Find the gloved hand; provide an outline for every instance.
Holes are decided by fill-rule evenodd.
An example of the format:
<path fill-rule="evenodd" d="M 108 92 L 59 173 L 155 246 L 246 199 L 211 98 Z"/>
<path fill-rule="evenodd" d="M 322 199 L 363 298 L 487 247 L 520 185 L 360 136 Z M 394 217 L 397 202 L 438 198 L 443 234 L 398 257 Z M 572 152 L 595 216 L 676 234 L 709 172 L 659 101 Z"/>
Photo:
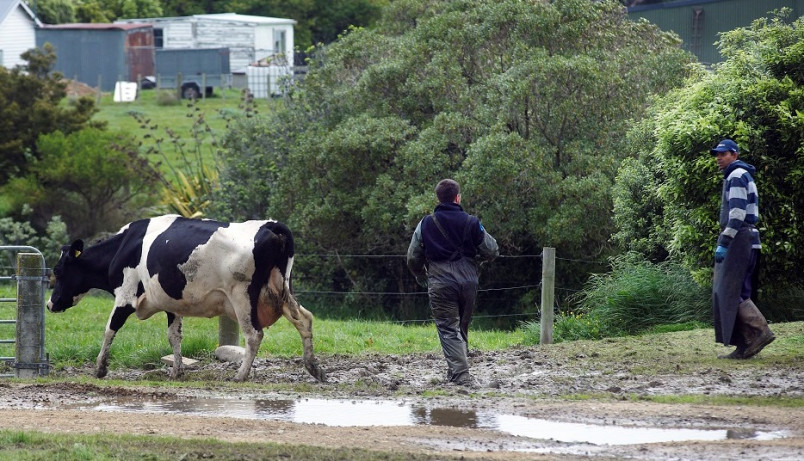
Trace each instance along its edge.
<path fill-rule="evenodd" d="M 416 280 L 419 285 L 425 288 L 429 287 L 428 286 L 427 281 L 427 277 L 426 275 L 422 275 L 420 276 L 416 276 Z"/>
<path fill-rule="evenodd" d="M 725 258 L 725 256 L 727 252 L 727 248 L 723 246 L 719 245 L 718 245 L 715 251 L 715 262 L 718 263 L 722 263 Z"/>

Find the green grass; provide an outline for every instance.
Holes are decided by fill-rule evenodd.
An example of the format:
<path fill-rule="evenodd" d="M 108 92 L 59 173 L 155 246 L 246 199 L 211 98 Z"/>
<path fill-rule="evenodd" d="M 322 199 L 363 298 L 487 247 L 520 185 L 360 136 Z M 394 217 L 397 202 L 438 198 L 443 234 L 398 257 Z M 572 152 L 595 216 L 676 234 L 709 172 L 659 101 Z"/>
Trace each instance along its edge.
<path fill-rule="evenodd" d="M 422 352 L 441 352 L 435 327 L 431 324 L 406 325 L 390 322 L 352 321 L 315 319 L 314 324 L 314 343 L 317 354 L 396 354 Z M 50 355 L 51 362 L 55 367 L 74 366 L 94 362 L 99 350 L 113 302 L 109 295 L 86 296 L 79 304 L 60 314 L 46 313 L 46 350 Z M 171 353 L 166 334 L 167 323 L 165 314 L 160 313 L 142 322 L 132 315 L 115 337 L 111 350 L 110 367 L 150 367 L 160 365 L 160 358 Z M 183 322 L 184 340 L 182 350 L 185 356 L 198 359 L 209 359 L 217 346 L 218 319 L 187 318 Z M 257 357 L 298 357 L 303 353 L 299 333 L 286 319 L 282 318 L 267 330 Z M 522 335 L 518 332 L 488 331 L 470 331 L 472 347 L 483 350 L 497 350 L 522 344 Z"/>
<path fill-rule="evenodd" d="M 2 430 L 0 434 L 0 459 L 28 461 L 91 460 L 95 461 L 112 460 L 148 460 L 152 461 L 194 459 L 286 460 L 290 459 L 317 460 L 407 460 L 411 459 L 426 460 L 445 459 L 442 455 L 437 456 L 404 454 L 345 448 L 329 448 L 300 445 L 277 444 L 269 442 L 259 443 L 232 443 L 206 439 L 185 439 L 164 437 L 115 435 L 109 432 L 96 435 L 76 435 Z M 457 455 L 452 459 L 463 459 Z"/>
<path fill-rule="evenodd" d="M 677 404 L 685 404 L 747 406 L 765 406 L 789 408 L 799 408 L 804 407 L 804 398 L 799 397 L 781 396 L 748 396 L 744 397 L 738 396 L 716 395 L 654 395 L 650 396 L 639 396 L 636 400 L 676 405 Z"/>

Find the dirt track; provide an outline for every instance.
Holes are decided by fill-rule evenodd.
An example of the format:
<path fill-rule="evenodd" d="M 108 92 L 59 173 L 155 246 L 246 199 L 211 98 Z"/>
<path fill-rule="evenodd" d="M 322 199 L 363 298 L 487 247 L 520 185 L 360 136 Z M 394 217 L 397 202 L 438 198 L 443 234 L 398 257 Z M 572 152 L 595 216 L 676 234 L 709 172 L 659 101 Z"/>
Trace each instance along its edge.
<path fill-rule="evenodd" d="M 609 352 L 587 351 L 584 343 L 556 348 L 538 346 L 511 350 L 473 353 L 472 370 L 479 379 L 492 382 L 492 386 L 473 391 L 443 384 L 443 358 L 436 354 L 393 356 L 330 356 L 320 357 L 330 382 L 320 385 L 305 373 L 299 359 L 257 359 L 250 384 L 199 390 L 197 383 L 226 381 L 234 375 L 235 364 L 207 363 L 187 374 L 188 388 L 97 385 L 58 381 L 34 384 L 0 382 L 0 428 L 86 433 L 121 430 L 119 413 L 75 409 L 76 405 L 123 396 L 135 400 L 163 399 L 190 400 L 213 396 L 240 399 L 283 399 L 316 398 L 364 400 L 401 400 L 421 407 L 492 412 L 558 421 L 613 426 L 729 430 L 735 437 L 726 440 L 625 445 L 591 445 L 525 438 L 487 429 L 423 425 L 380 427 L 338 427 L 277 421 L 163 414 L 126 413 L 126 433 L 214 438 L 230 441 L 273 442 L 336 447 L 348 446 L 408 453 L 425 453 L 472 458 L 508 459 L 608 457 L 650 459 L 804 459 L 804 407 L 667 404 L 646 402 L 645 397 L 685 395 L 780 398 L 804 396 L 804 362 L 784 363 L 775 361 L 771 348 L 754 360 L 731 364 L 704 358 L 691 363 L 682 358 L 674 360 L 676 344 L 662 336 L 644 339 L 670 365 L 666 371 L 655 373 L 655 356 L 623 348 L 613 341 Z M 165 380 L 166 369 L 149 371 L 112 370 L 109 380 Z M 53 372 L 55 378 L 92 374 L 91 367 Z M 779 431 L 785 437 L 758 441 L 752 435 Z M 699 352 L 704 357 L 722 350 L 713 348 Z M 570 396 L 591 396 L 595 400 L 566 399 Z"/>

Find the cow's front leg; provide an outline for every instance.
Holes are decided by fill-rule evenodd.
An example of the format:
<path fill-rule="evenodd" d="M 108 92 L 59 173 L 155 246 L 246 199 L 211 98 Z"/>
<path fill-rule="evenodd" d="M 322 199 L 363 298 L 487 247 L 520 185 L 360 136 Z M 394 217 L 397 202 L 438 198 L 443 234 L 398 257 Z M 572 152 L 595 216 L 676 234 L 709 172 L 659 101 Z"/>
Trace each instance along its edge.
<path fill-rule="evenodd" d="M 296 300 L 294 296 L 290 295 L 287 301 L 283 305 L 283 313 L 288 320 L 295 326 L 301 336 L 303 347 L 303 360 L 306 370 L 315 378 L 321 382 L 326 382 L 326 376 L 324 371 L 320 366 L 317 359 L 314 354 L 313 345 L 313 335 L 312 326 L 313 316 L 311 312 L 307 310 Z"/>
<path fill-rule="evenodd" d="M 101 378 L 106 376 L 108 372 L 108 361 L 111 344 L 117 332 L 123 325 L 129 316 L 134 312 L 134 308 L 129 304 L 115 307 L 110 315 L 107 325 L 102 346 L 96 361 L 96 377 Z"/>
<path fill-rule="evenodd" d="M 168 339 L 173 352 L 174 360 L 171 372 L 171 378 L 175 379 L 181 376 L 184 370 L 181 351 L 182 335 L 182 317 L 166 311 L 168 323 Z"/>

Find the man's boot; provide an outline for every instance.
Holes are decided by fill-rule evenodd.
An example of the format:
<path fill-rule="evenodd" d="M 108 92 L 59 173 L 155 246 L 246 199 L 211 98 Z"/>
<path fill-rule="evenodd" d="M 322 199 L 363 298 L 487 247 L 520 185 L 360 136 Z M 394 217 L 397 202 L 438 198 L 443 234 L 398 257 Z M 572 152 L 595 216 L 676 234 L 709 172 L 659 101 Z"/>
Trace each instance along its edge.
<path fill-rule="evenodd" d="M 759 331 L 757 331 L 749 325 L 744 323 L 738 314 L 732 338 L 732 344 L 736 346 L 730 354 L 718 355 L 718 359 L 726 359 L 739 360 L 746 359 L 745 352 L 747 347 L 755 340 L 758 335 Z"/>
<path fill-rule="evenodd" d="M 757 354 L 765 347 L 775 340 L 775 336 L 768 326 L 766 320 L 752 300 L 748 299 L 740 304 L 738 310 L 738 318 L 742 323 L 753 331 L 753 336 L 743 352 L 743 357 L 747 359 Z"/>
<path fill-rule="evenodd" d="M 720 359 L 724 359 L 741 360 L 747 358 L 744 356 L 745 350 L 745 346 L 737 346 L 732 352 L 728 354 L 718 355 L 717 358 Z"/>

